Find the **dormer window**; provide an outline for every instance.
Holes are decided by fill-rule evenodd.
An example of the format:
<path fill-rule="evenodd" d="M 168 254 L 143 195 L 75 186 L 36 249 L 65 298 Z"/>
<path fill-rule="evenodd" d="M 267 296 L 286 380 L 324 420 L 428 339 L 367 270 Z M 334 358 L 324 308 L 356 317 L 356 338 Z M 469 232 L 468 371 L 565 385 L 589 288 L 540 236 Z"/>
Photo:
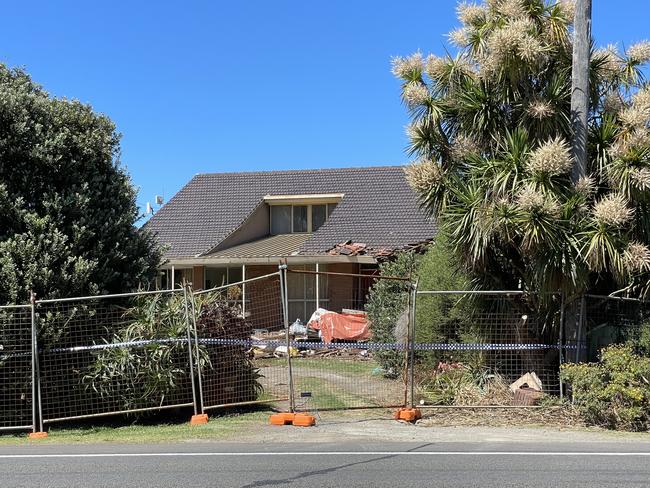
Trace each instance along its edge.
<path fill-rule="evenodd" d="M 325 223 L 336 206 L 343 196 L 342 194 L 327 194 L 323 195 L 293 195 L 267 196 L 265 200 L 270 207 L 270 234 L 275 235 L 293 233 L 308 233 L 315 232 Z"/>
<path fill-rule="evenodd" d="M 271 227 L 270 232 L 272 235 L 293 233 L 305 233 L 314 232 L 320 228 L 328 219 L 336 204 L 330 204 L 304 205 L 271 205 Z"/>

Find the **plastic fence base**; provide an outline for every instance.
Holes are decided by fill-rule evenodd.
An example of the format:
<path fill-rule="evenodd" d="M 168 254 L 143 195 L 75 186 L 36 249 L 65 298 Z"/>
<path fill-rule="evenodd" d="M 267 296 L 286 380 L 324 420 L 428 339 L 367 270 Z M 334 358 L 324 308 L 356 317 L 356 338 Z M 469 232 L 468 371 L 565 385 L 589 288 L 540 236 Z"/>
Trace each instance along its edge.
<path fill-rule="evenodd" d="M 28 434 L 28 438 L 31 439 L 43 439 L 48 437 L 48 433 L 46 432 L 32 432 Z"/>
<path fill-rule="evenodd" d="M 414 422 L 419 419 L 420 419 L 422 415 L 420 410 L 416 408 L 401 408 L 395 412 L 394 416 L 395 420 L 402 420 L 408 422 Z"/>
<path fill-rule="evenodd" d="M 190 421 L 190 425 L 194 426 L 195 425 L 203 425 L 208 423 L 208 415 L 206 414 L 197 414 L 199 415 L 194 415 L 192 416 Z"/>
<path fill-rule="evenodd" d="M 270 425 L 290 425 L 303 427 L 307 427 L 314 426 L 316 422 L 315 417 L 306 413 L 278 413 L 270 416 Z"/>

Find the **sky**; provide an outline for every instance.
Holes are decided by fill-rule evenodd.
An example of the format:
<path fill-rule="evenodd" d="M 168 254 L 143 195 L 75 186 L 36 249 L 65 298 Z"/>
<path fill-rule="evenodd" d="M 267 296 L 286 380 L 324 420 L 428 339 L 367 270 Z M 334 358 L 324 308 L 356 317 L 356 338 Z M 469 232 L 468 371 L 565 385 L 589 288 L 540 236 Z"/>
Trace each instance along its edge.
<path fill-rule="evenodd" d="M 53 96 L 77 99 L 112 118 L 122 136 L 121 160 L 139 191 L 138 202 L 142 209 L 159 194 L 167 200 L 197 173 L 401 164 L 409 161 L 403 151 L 407 143 L 404 128 L 408 121 L 399 97 L 399 83 L 390 73 L 390 57 L 415 52 L 445 54 L 446 33 L 456 27 L 455 0 L 250 0 L 176 1 L 114 0 L 107 2 L 33 0 L 32 2 L 3 2 L 0 35 L 0 62 L 24 68 Z M 649 38 L 650 3 L 645 0 L 593 0 L 593 32 L 597 45 L 617 43 L 621 46 Z"/>

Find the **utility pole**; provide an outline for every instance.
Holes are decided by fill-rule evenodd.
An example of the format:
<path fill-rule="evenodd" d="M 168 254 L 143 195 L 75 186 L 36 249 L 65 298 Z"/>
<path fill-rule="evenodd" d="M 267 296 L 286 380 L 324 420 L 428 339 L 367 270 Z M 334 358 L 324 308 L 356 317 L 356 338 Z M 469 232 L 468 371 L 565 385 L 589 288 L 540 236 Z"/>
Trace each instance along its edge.
<path fill-rule="evenodd" d="M 572 71 L 571 116 L 573 133 L 572 150 L 574 161 L 571 176 L 574 183 L 585 175 L 587 156 L 587 143 L 589 103 L 589 70 L 591 38 L 591 20 L 592 0 L 577 0 L 574 28 Z"/>

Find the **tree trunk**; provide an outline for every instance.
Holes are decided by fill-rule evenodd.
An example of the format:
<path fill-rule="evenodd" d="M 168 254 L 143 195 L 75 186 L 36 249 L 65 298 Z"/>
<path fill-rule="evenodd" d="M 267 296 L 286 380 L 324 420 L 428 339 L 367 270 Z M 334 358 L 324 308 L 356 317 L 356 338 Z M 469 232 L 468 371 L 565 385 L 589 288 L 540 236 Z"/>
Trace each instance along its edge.
<path fill-rule="evenodd" d="M 572 76 L 571 116 L 573 131 L 573 142 L 572 146 L 574 161 L 571 177 L 574 183 L 584 176 L 587 158 L 587 142 L 589 102 L 589 63 L 591 39 L 591 0 L 577 0 L 574 28 Z"/>

